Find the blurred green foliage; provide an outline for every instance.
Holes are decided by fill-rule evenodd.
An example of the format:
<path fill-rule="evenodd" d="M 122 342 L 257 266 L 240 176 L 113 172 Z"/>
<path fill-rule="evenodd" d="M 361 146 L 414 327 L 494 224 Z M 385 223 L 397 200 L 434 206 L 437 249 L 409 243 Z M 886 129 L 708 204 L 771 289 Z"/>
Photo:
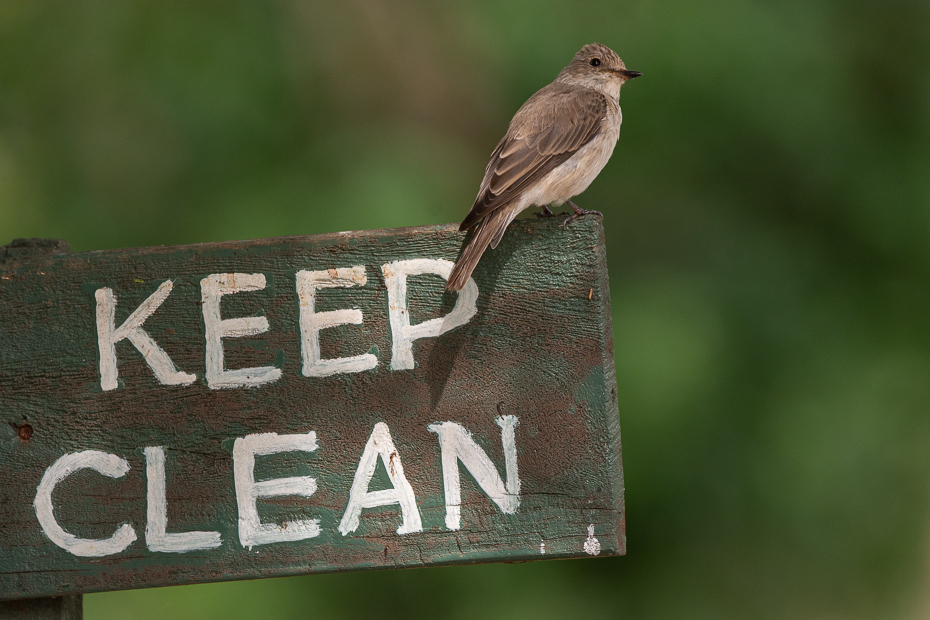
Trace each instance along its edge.
<path fill-rule="evenodd" d="M 408 616 L 512 618 L 926 618 L 930 613 L 930 189 L 930 9 L 926 2 L 776 2 L 630 0 L 626 2 L 348 0 L 341 2 L 2 2 L 0 16 L 0 243 L 22 236 L 61 237 L 78 250 L 236 239 L 460 221 L 470 206 L 488 156 L 520 103 L 551 80 L 584 42 L 605 42 L 646 75 L 623 90 L 624 129 L 614 158 L 578 204 L 606 212 L 627 488 L 629 552 L 627 558 L 330 575 L 85 596 L 87 618 L 268 618 Z"/>

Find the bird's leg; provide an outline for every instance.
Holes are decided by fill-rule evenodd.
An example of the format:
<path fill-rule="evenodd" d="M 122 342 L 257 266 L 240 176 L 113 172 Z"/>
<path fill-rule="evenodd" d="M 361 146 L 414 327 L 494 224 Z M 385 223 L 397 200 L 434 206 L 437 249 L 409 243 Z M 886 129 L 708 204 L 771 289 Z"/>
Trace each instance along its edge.
<path fill-rule="evenodd" d="M 597 215 L 603 218 L 603 214 L 601 212 L 594 210 L 587 210 L 581 209 L 575 205 L 572 201 L 568 200 L 567 203 L 572 209 L 575 212 L 563 221 L 563 227 L 573 220 L 585 215 L 590 215 L 592 214 Z"/>
<path fill-rule="evenodd" d="M 555 216 L 556 214 L 549 209 L 547 205 L 541 205 L 542 212 L 535 215 L 539 218 L 546 218 Z"/>

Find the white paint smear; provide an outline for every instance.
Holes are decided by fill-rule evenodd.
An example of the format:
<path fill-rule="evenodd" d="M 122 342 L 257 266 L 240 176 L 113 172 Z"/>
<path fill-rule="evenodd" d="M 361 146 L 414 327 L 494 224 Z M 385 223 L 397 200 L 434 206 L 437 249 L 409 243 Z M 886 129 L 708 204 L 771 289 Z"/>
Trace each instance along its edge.
<path fill-rule="evenodd" d="M 366 446 L 354 476 L 347 507 L 338 528 L 344 536 L 358 529 L 362 509 L 395 504 L 399 504 L 402 516 L 402 523 L 397 530 L 397 534 L 405 534 L 422 531 L 422 525 L 413 490 L 405 476 L 402 464 L 386 424 L 380 421 L 375 426 Z M 376 469 L 378 457 L 382 460 L 393 488 L 370 492 L 368 490 L 370 482 Z"/>
<path fill-rule="evenodd" d="M 459 293 L 453 308 L 447 315 L 425 321 L 415 325 L 410 324 L 407 294 L 407 277 L 428 274 L 438 275 L 448 281 L 454 263 L 441 259 L 421 259 L 423 258 L 391 262 L 381 266 L 387 289 L 389 322 L 392 334 L 392 347 L 391 370 L 400 370 L 413 369 L 415 365 L 412 349 L 415 340 L 427 337 L 436 337 L 468 322 L 477 312 L 476 302 L 478 295 L 478 287 L 471 277 Z"/>
<path fill-rule="evenodd" d="M 223 388 L 252 387 L 275 381 L 281 377 L 282 371 L 278 368 L 270 366 L 225 370 L 222 338 L 253 336 L 269 330 L 268 320 L 264 316 L 221 319 L 220 303 L 223 296 L 236 293 L 263 290 L 267 284 L 264 274 L 225 273 L 211 275 L 201 280 L 202 306 L 205 328 L 205 355 L 206 379 L 209 387 L 215 389 Z"/>
<path fill-rule="evenodd" d="M 57 484 L 76 471 L 83 469 L 92 469 L 105 476 L 113 478 L 122 478 L 130 469 L 127 461 L 115 455 L 95 450 L 89 450 L 80 452 L 65 454 L 46 470 L 37 489 L 34 506 L 39 523 L 43 531 L 53 543 L 75 555 L 85 557 L 100 557 L 118 553 L 127 548 L 137 537 L 135 531 L 130 524 L 121 524 L 111 537 L 103 539 L 87 539 L 79 538 L 65 531 L 58 523 L 54 516 L 51 495 Z"/>
<path fill-rule="evenodd" d="M 367 281 L 364 265 L 351 267 L 318 271 L 298 271 L 296 275 L 296 286 L 299 303 L 299 324 L 301 336 L 302 374 L 308 377 L 321 377 L 341 373 L 354 373 L 375 368 L 377 364 L 377 358 L 369 353 L 348 357 L 329 359 L 321 359 L 319 334 L 321 330 L 341 325 L 360 325 L 364 322 L 362 312 L 357 309 L 343 309 L 324 312 L 315 312 L 317 290 L 325 288 L 364 286 Z"/>
<path fill-rule="evenodd" d="M 452 422 L 444 422 L 428 426 L 428 431 L 438 434 L 440 445 L 446 510 L 445 523 L 448 530 L 458 530 L 461 526 L 461 486 L 458 462 L 462 463 L 475 479 L 482 491 L 506 514 L 514 514 L 520 503 L 520 483 L 518 475 L 514 430 L 519 420 L 513 415 L 498 416 L 495 421 L 501 428 L 502 445 L 505 458 L 506 484 L 502 479 L 492 461 L 473 439 L 471 433 L 459 424 Z"/>
<path fill-rule="evenodd" d="M 147 520 L 145 534 L 146 543 L 150 551 L 177 553 L 214 548 L 221 545 L 221 537 L 219 532 L 211 531 L 196 531 L 180 533 L 166 533 L 167 525 L 166 481 L 165 476 L 165 451 L 163 447 L 146 447 L 144 451 L 146 462 L 147 494 Z"/>
<path fill-rule="evenodd" d="M 598 539 L 594 537 L 594 525 L 590 524 L 587 529 L 588 535 L 583 545 L 583 549 L 585 553 L 595 556 L 600 553 L 601 547 Z"/>
<path fill-rule="evenodd" d="M 113 290 L 109 288 L 100 288 L 95 292 L 96 306 L 96 323 L 98 339 L 100 381 L 102 391 L 108 391 L 118 388 L 118 376 L 116 350 L 116 344 L 127 338 L 141 354 L 159 382 L 166 385 L 189 385 L 197 379 L 195 375 L 179 371 L 167 354 L 141 326 L 154 313 L 170 294 L 173 285 L 171 280 L 167 280 L 159 286 L 157 290 L 138 306 L 118 328 L 115 327 L 115 311 L 117 300 Z"/>
<path fill-rule="evenodd" d="M 311 497 L 317 490 L 316 478 L 305 476 L 273 479 L 256 482 L 254 478 L 255 457 L 295 451 L 314 452 L 318 446 L 315 431 L 304 434 L 279 435 L 275 433 L 259 433 L 236 439 L 233 448 L 234 476 L 239 517 L 239 539 L 242 546 L 250 549 L 256 545 L 303 540 L 320 535 L 319 519 L 288 521 L 282 525 L 261 522 L 258 514 L 256 501 L 260 498 L 296 495 L 304 497 Z"/>

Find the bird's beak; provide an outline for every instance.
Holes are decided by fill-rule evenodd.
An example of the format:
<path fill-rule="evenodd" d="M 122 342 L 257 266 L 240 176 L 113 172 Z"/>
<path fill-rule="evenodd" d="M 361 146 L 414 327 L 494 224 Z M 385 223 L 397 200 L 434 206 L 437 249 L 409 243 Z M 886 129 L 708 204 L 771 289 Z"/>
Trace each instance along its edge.
<path fill-rule="evenodd" d="M 617 74 L 627 80 L 642 76 L 643 74 L 637 71 L 623 70 L 619 70 L 621 71 L 616 71 Z"/>

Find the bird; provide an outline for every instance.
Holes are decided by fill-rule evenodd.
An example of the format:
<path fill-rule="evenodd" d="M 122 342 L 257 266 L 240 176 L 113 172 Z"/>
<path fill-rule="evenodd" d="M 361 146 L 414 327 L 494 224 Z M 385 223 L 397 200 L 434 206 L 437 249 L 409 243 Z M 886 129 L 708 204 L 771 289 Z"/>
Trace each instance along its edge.
<path fill-rule="evenodd" d="M 524 210 L 534 205 L 543 208 L 542 216 L 554 216 L 549 207 L 567 203 L 575 212 L 564 221 L 563 226 L 579 216 L 602 213 L 580 209 L 570 199 L 584 191 L 606 165 L 618 140 L 622 118 L 619 102 L 621 88 L 626 81 L 641 76 L 641 72 L 628 70 L 619 55 L 605 45 L 593 43 L 582 47 L 554 81 L 538 91 L 524 103 L 514 116 L 506 133 L 493 151 L 473 206 L 460 225 L 459 231 L 475 230 L 453 267 L 446 286 L 447 291 L 461 291 L 487 247 L 496 248 L 510 223 Z"/>

